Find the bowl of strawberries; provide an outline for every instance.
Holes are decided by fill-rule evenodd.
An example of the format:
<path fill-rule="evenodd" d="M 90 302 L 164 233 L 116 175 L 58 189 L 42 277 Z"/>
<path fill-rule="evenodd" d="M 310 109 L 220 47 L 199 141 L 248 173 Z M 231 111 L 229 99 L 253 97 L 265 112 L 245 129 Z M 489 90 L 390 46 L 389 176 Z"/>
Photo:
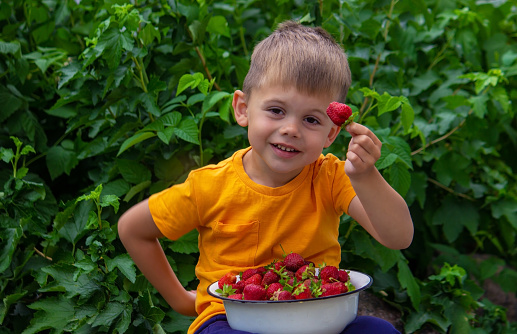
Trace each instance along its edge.
<path fill-rule="evenodd" d="M 346 270 L 323 264 L 317 266 L 296 253 L 289 253 L 281 260 L 275 261 L 267 266 L 248 269 L 241 273 L 228 272 L 209 286 L 208 293 L 212 296 L 222 299 L 229 324 L 232 329 L 263 334 L 302 334 L 306 333 L 339 334 L 357 315 L 359 292 L 370 287 L 373 281 L 369 275 L 353 270 Z"/>

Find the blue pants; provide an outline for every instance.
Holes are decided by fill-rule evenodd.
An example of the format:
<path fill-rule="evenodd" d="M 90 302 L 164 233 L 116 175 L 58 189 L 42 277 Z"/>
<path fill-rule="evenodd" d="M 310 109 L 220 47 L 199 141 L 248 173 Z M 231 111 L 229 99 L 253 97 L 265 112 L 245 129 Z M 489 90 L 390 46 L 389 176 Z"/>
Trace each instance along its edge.
<path fill-rule="evenodd" d="M 369 316 L 357 316 L 357 318 L 349 324 L 341 334 L 391 334 L 389 333 L 400 334 L 400 332 L 396 330 L 392 324 L 382 319 Z M 248 332 L 231 329 L 227 321 L 226 315 L 216 315 L 205 322 L 194 334 L 251 334 Z"/>

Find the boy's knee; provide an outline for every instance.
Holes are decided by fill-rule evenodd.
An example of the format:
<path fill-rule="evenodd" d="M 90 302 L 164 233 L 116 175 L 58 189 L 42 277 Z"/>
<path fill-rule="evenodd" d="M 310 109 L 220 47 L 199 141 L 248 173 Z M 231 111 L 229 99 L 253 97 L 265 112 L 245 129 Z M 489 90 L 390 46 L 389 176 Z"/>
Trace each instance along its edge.
<path fill-rule="evenodd" d="M 389 322 L 383 319 L 375 317 L 369 316 L 358 316 L 355 320 L 348 325 L 342 333 L 343 334 L 354 334 L 387 333 L 400 334 L 400 332 Z"/>

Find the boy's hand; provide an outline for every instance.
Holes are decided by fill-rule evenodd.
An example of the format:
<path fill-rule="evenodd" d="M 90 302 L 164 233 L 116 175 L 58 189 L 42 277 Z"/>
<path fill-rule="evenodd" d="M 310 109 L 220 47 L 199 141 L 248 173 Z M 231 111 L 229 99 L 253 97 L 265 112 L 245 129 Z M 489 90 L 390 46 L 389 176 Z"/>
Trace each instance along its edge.
<path fill-rule="evenodd" d="M 349 144 L 347 154 L 347 159 L 345 165 L 345 170 L 348 176 L 352 178 L 368 174 L 375 166 L 376 161 L 380 158 L 382 144 L 372 131 L 366 127 L 358 123 L 352 122 L 344 128 L 353 136 Z"/>

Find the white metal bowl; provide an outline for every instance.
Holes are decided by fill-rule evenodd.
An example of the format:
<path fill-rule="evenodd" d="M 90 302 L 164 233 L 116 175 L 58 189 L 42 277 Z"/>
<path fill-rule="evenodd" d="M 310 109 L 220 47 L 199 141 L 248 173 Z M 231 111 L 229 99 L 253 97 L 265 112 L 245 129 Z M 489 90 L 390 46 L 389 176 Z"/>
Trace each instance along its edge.
<path fill-rule="evenodd" d="M 273 301 L 258 301 L 236 300 L 220 296 L 216 291 L 218 287 L 217 282 L 212 283 L 207 290 L 209 294 L 223 300 L 229 325 L 233 329 L 262 334 L 311 334 L 315 333 L 326 334 L 340 334 L 346 326 L 355 319 L 357 315 L 359 292 L 371 286 L 373 280 L 371 276 L 360 272 L 350 270 L 349 274 L 351 282 L 356 290 L 337 295 L 301 300 Z"/>

